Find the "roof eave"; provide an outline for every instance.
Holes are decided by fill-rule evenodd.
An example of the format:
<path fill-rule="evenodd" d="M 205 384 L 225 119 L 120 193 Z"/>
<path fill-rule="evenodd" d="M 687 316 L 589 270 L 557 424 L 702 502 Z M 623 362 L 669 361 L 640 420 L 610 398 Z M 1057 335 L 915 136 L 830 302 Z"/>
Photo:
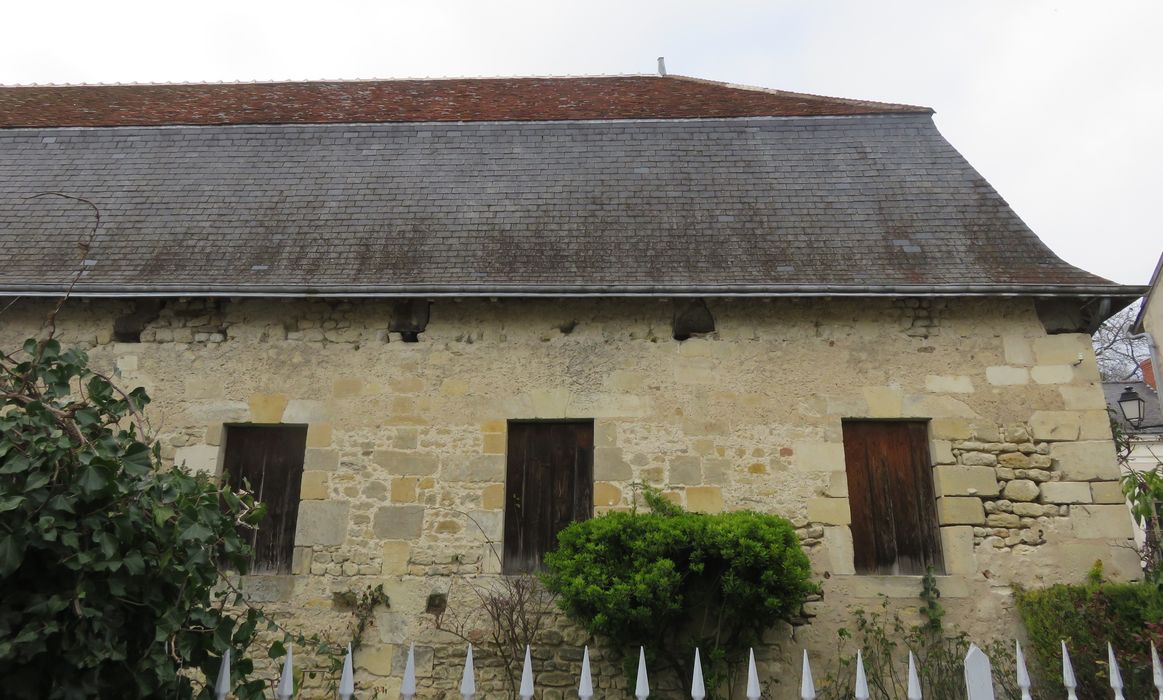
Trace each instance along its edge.
<path fill-rule="evenodd" d="M 395 298 L 402 297 L 674 297 L 874 297 L 880 296 L 1105 298 L 1133 300 L 1146 293 L 1147 287 L 1120 285 L 989 285 L 787 285 L 771 284 L 707 285 L 685 284 L 631 285 L 539 285 L 531 284 L 497 285 L 339 285 L 321 286 L 299 285 L 74 285 L 70 291 L 58 285 L 44 284 L 20 285 L 0 285 L 0 296 L 58 297 L 66 293 L 73 297 L 86 298 L 183 297 L 279 297 L 302 298 L 335 297 Z"/>

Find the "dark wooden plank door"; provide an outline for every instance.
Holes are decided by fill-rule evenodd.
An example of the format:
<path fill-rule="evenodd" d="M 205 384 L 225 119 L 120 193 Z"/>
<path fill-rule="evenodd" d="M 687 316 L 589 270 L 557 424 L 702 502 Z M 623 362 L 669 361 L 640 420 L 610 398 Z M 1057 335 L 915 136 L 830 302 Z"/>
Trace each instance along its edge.
<path fill-rule="evenodd" d="M 843 434 L 856 572 L 870 574 L 923 574 L 930 565 L 939 575 L 944 573 L 926 425 L 924 421 L 844 421 Z"/>
<path fill-rule="evenodd" d="M 239 488 L 245 479 L 257 499 L 266 505 L 267 511 L 257 530 L 243 529 L 243 534 L 255 549 L 252 572 L 290 573 L 306 443 L 307 425 L 229 425 L 226 430 L 224 468 L 232 487 Z"/>
<path fill-rule="evenodd" d="M 543 555 L 555 547 L 557 534 L 570 523 L 592 517 L 593 508 L 593 421 L 571 421 L 567 422 L 509 422 L 508 437 L 503 569 L 506 574 L 539 570 Z"/>

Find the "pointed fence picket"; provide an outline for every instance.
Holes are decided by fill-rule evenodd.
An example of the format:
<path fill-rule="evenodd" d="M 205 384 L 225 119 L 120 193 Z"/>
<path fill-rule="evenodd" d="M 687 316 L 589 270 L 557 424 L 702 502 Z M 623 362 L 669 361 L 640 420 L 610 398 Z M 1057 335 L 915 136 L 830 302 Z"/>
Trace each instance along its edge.
<path fill-rule="evenodd" d="M 994 700 L 993 671 L 989 660 L 977 645 L 972 644 L 963 665 L 968 700 Z M 277 700 L 292 700 L 295 696 L 292 646 L 288 644 L 276 693 Z M 477 694 L 472 647 L 469 643 L 466 652 L 459 691 L 463 700 L 473 700 Z M 410 644 L 399 693 L 402 700 L 413 700 L 416 693 L 415 644 Z M 1108 673 L 1112 700 L 1125 700 L 1124 686 L 1115 648 L 1108 643 Z M 1022 700 L 1031 700 L 1032 687 L 1021 645 L 1015 641 L 1015 673 Z M 352 651 L 349 644 L 337 690 L 340 700 L 351 700 L 355 692 Z M 1077 700 L 1077 681 L 1067 646 L 1064 640 L 1061 644 L 1063 686 L 1066 692 L 1066 700 Z M 213 691 L 216 700 L 226 700 L 231 688 L 230 673 L 231 655 L 228 649 L 223 655 Z M 583 652 L 577 695 L 580 700 L 594 700 L 589 650 L 587 645 Z M 522 700 L 532 700 L 535 691 L 531 647 L 526 645 L 519 695 Z M 808 651 L 803 651 L 799 700 L 817 700 Z M 695 649 L 690 695 L 693 700 L 705 700 L 706 694 L 700 651 Z M 637 677 L 634 694 L 638 700 L 647 700 L 650 694 L 645 648 L 640 647 Z M 854 700 L 870 700 L 862 650 L 858 650 L 854 672 L 855 676 Z M 908 657 L 907 700 L 923 700 L 916 659 L 910 650 Z M 746 696 L 749 700 L 761 700 L 761 691 L 754 653 L 751 649 L 748 658 Z M 1163 667 L 1156 646 L 1152 643 L 1150 649 L 1156 700 L 1163 700 Z"/>

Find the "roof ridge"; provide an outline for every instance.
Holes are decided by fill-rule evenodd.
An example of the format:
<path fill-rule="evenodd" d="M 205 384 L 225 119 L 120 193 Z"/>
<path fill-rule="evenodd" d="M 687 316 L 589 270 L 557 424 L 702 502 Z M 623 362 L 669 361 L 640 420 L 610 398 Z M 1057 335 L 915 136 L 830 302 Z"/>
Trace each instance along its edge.
<path fill-rule="evenodd" d="M 827 101 L 841 102 L 855 106 L 868 107 L 882 106 L 899 109 L 904 108 L 921 111 L 926 110 L 930 113 L 936 112 L 930 107 L 920 105 L 849 98 L 764 87 L 675 74 L 669 74 L 665 77 L 669 77 L 707 84 L 717 85 L 733 89 L 747 90 L 779 96 L 790 96 Z"/>
<path fill-rule="evenodd" d="M 436 82 L 469 80 L 480 81 L 569 79 L 638 78 L 663 77 L 653 73 L 625 73 L 621 74 L 594 74 L 526 75 L 508 76 L 504 75 L 428 76 L 353 78 L 327 78 L 232 80 L 178 81 L 147 81 L 72 83 L 18 83 L 14 84 L 0 83 L 0 88 L 64 88 L 75 87 L 82 88 L 105 87 L 190 87 L 248 85 L 284 85 L 416 82 Z"/>

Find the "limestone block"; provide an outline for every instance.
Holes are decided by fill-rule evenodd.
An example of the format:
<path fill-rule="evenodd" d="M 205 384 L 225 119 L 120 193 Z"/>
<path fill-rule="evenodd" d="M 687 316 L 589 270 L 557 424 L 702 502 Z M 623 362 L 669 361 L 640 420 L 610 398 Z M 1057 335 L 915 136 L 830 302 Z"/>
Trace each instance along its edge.
<path fill-rule="evenodd" d="M 278 423 L 282 421 L 283 413 L 287 406 L 289 399 L 286 394 L 254 394 L 248 400 L 251 422 L 258 423 Z"/>
<path fill-rule="evenodd" d="M 391 674 L 393 657 L 395 653 L 395 645 L 389 644 L 362 644 L 353 655 L 353 665 L 357 668 L 364 670 L 375 676 L 387 676 Z"/>
<path fill-rule="evenodd" d="M 962 465 L 971 466 L 985 466 L 992 467 L 997 464 L 997 458 L 994 454 L 987 452 L 981 452 L 971 451 L 962 453 L 961 458 Z"/>
<path fill-rule="evenodd" d="M 833 577 L 826 587 L 826 594 L 831 601 L 833 595 L 840 600 L 859 599 L 864 598 L 878 601 L 883 598 L 915 599 L 921 584 L 921 576 L 897 575 L 859 575 L 856 576 Z M 972 594 L 972 590 L 964 576 L 936 576 L 936 583 L 943 599 L 966 598 Z"/>
<path fill-rule="evenodd" d="M 1086 359 L 1088 354 L 1093 354 L 1090 337 L 1082 334 L 1058 334 L 1035 338 L 1032 343 L 1036 363 L 1040 365 L 1071 365 L 1079 360 Z"/>
<path fill-rule="evenodd" d="M 945 395 L 921 394 L 910 394 L 905 397 L 903 405 L 902 414 L 909 417 L 948 418 L 966 418 L 973 419 L 978 417 L 976 413 L 970 406 L 960 399 Z"/>
<path fill-rule="evenodd" d="M 411 545 L 404 541 L 388 541 L 383 543 L 382 575 L 386 576 L 401 575 L 407 574 Z"/>
<path fill-rule="evenodd" d="M 939 523 L 943 525 L 980 525 L 985 523 L 985 516 L 983 504 L 979 498 L 967 497 L 942 497 L 937 499 L 937 508 Z"/>
<path fill-rule="evenodd" d="M 1051 447 L 1051 456 L 1064 479 L 1071 481 L 1116 481 L 1120 476 L 1114 452 L 1113 442 L 1109 441 L 1084 441 L 1074 442 L 1054 443 Z"/>
<path fill-rule="evenodd" d="M 974 543 L 973 526 L 967 526 L 940 527 L 942 549 L 946 574 L 955 575 L 965 575 L 977 573 L 977 564 L 974 552 Z"/>
<path fill-rule="evenodd" d="M 221 446 L 226 427 L 220 423 L 215 423 L 207 426 L 204 435 L 204 440 L 205 444 L 215 446 Z"/>
<path fill-rule="evenodd" d="M 469 521 L 468 526 L 473 537 L 481 537 L 490 542 L 499 542 L 503 537 L 503 512 L 477 510 L 469 512 Z"/>
<path fill-rule="evenodd" d="M 948 440 L 965 440 L 971 438 L 973 431 L 969 422 L 962 418 L 946 417 L 944 418 L 935 418 L 930 421 L 930 435 L 933 439 Z"/>
<path fill-rule="evenodd" d="M 990 527 L 1009 528 L 1015 528 L 1020 527 L 1021 523 L 1020 516 L 1013 513 L 992 513 L 986 517 L 986 522 Z"/>
<path fill-rule="evenodd" d="M 1044 514 L 1047 507 L 1054 508 L 1054 506 L 1045 506 L 1040 504 L 1029 502 L 1019 502 L 1012 505 L 1014 515 L 1022 517 L 1038 517 Z"/>
<path fill-rule="evenodd" d="M 1104 504 L 1123 504 L 1126 500 L 1125 495 L 1122 490 L 1120 483 L 1116 481 L 1101 481 L 1089 483 L 1094 504 L 1095 503 Z"/>
<path fill-rule="evenodd" d="M 309 470 L 303 472 L 301 484 L 300 495 L 301 500 L 326 500 L 329 494 L 328 477 L 328 472 Z"/>
<path fill-rule="evenodd" d="M 827 553 L 829 572 L 834 575 L 851 575 L 855 573 L 854 562 L 854 547 L 851 531 L 848 526 L 824 527 L 823 543 Z"/>
<path fill-rule="evenodd" d="M 346 538 L 349 519 L 349 503 L 345 501 L 321 500 L 319 501 L 304 501 L 299 504 L 295 541 L 296 545 L 303 546 L 319 545 L 330 546 L 343 544 Z"/>
<path fill-rule="evenodd" d="M 798 470 L 811 471 L 845 471 L 844 447 L 842 443 L 800 441 L 793 444 L 794 455 L 792 459 L 793 467 Z"/>
<path fill-rule="evenodd" d="M 1070 507 L 1070 518 L 1076 537 L 1092 539 L 1123 539 L 1132 537 L 1132 522 L 1130 514 L 1126 506 L 1122 505 L 1075 505 Z"/>
<path fill-rule="evenodd" d="M 325 422 L 317 422 L 308 425 L 306 446 L 312 448 L 322 448 L 329 447 L 332 443 L 332 427 L 331 423 Z"/>
<path fill-rule="evenodd" d="M 339 460 L 339 454 L 337 450 L 333 449 L 309 448 L 305 452 L 305 457 L 304 468 L 310 470 L 329 471 L 333 471 L 338 468 Z"/>
<path fill-rule="evenodd" d="M 1033 481 L 1026 479 L 1016 479 L 1008 482 L 1005 487 L 1004 492 L 1004 497 L 1009 500 L 1020 502 L 1031 502 L 1038 498 L 1040 491 L 1038 485 Z"/>
<path fill-rule="evenodd" d="M 137 355 L 129 355 L 118 358 L 116 361 L 117 370 L 122 373 L 127 373 L 137 371 L 139 364 Z"/>
<path fill-rule="evenodd" d="M 194 445 L 177 448 L 174 455 L 174 465 L 183 465 L 193 473 L 217 474 L 217 465 L 219 450 L 218 446 L 206 445 Z"/>
<path fill-rule="evenodd" d="M 434 674 L 434 647 L 428 646 L 415 645 L 413 655 L 414 667 L 417 678 L 431 678 Z M 396 651 L 393 661 L 393 667 L 396 675 L 401 675 L 406 666 L 409 645 L 401 644 L 396 647 Z M 386 693 L 388 698 L 395 698 L 398 693 Z"/>
<path fill-rule="evenodd" d="M 829 482 L 824 490 L 824 494 L 829 497 L 836 498 L 847 498 L 849 494 L 847 476 L 846 472 L 833 472 L 829 474 Z"/>
<path fill-rule="evenodd" d="M 483 489 L 481 499 L 483 509 L 490 510 L 499 510 L 503 508 L 505 503 L 505 489 L 504 484 L 500 483 L 488 485 Z"/>
<path fill-rule="evenodd" d="M 507 439 L 505 434 L 501 433 L 484 433 L 482 436 L 482 453 L 489 455 L 504 455 L 506 452 Z"/>
<path fill-rule="evenodd" d="M 313 556 L 313 548 L 304 546 L 297 546 L 293 548 L 291 570 L 292 575 L 309 575 Z"/>
<path fill-rule="evenodd" d="M 363 380 L 353 377 L 341 377 L 334 380 L 332 394 L 335 399 L 342 399 L 356 397 L 362 394 L 363 388 Z"/>
<path fill-rule="evenodd" d="M 975 390 L 971 378 L 963 375 L 927 375 L 925 379 L 926 390 L 935 393 L 973 393 Z"/>
<path fill-rule="evenodd" d="M 1106 406 L 1105 397 L 1099 384 L 1095 383 L 1082 386 L 1062 386 L 1058 388 L 1063 398 L 1064 406 L 1067 410 L 1100 410 L 1105 411 Z"/>
<path fill-rule="evenodd" d="M 945 440 L 930 440 L 930 456 L 934 464 L 954 464 L 956 459 L 952 451 L 952 442 Z"/>
<path fill-rule="evenodd" d="M 889 387 L 863 387 L 863 393 L 868 409 L 867 417 L 878 418 L 897 418 L 902 416 L 903 394 L 899 388 Z"/>
<path fill-rule="evenodd" d="M 375 512 L 373 520 L 373 533 L 378 539 L 399 540 L 412 540 L 420 538 L 423 527 L 425 507 L 417 505 L 394 505 L 380 507 Z"/>
<path fill-rule="evenodd" d="M 1070 441 L 1078 439 L 1080 426 L 1080 413 L 1071 411 L 1036 411 L 1031 415 L 1030 424 L 1034 439 L 1041 441 Z"/>
<path fill-rule="evenodd" d="M 674 485 L 697 485 L 703 482 L 701 463 L 701 458 L 693 456 L 677 456 L 670 459 L 670 483 Z"/>
<path fill-rule="evenodd" d="M 1030 373 L 1032 379 L 1039 384 L 1068 384 L 1072 382 L 1074 377 L 1073 369 L 1070 365 L 1064 364 L 1058 365 L 1039 365 L 1031 368 Z"/>
<path fill-rule="evenodd" d="M 330 420 L 330 413 L 323 401 L 294 399 L 288 402 L 283 413 L 282 423 L 302 423 L 309 424 L 323 422 Z"/>
<path fill-rule="evenodd" d="M 1041 487 L 1041 499 L 1042 503 L 1068 504 L 1091 503 L 1092 497 L 1091 484 L 1087 482 L 1070 482 L 1060 481 L 1058 482 L 1044 482 Z"/>
<path fill-rule="evenodd" d="M 1082 411 L 1080 422 L 1080 440 L 1111 440 L 1112 436 L 1109 415 L 1106 410 Z"/>
<path fill-rule="evenodd" d="M 835 525 L 849 525 L 851 521 L 851 512 L 848 498 L 839 498 L 815 497 L 808 500 L 807 507 L 807 516 L 809 521 L 819 523 Z"/>
<path fill-rule="evenodd" d="M 621 503 L 622 497 L 622 490 L 613 484 L 606 482 L 597 482 L 594 485 L 593 496 L 594 506 L 609 506 Z"/>
<path fill-rule="evenodd" d="M 1012 452 L 999 455 L 998 460 L 998 466 L 1010 469 L 1025 469 L 1030 467 L 1030 460 L 1029 456 L 1021 452 Z"/>
<path fill-rule="evenodd" d="M 423 453 L 408 452 L 393 450 L 376 450 L 373 455 L 373 462 L 385 468 L 392 474 L 407 475 L 430 475 L 436 473 L 438 462 L 436 455 Z"/>
<path fill-rule="evenodd" d="M 999 494 L 999 487 L 995 471 L 992 467 L 984 466 L 950 466 L 942 465 L 934 468 L 934 477 L 937 496 L 995 496 Z"/>
<path fill-rule="evenodd" d="M 506 460 L 504 455 L 455 455 L 442 459 L 440 473 L 442 480 L 452 482 L 494 482 L 503 481 L 505 476 Z"/>
<path fill-rule="evenodd" d="M 1016 385 L 1023 385 L 1029 383 L 1029 370 L 1023 367 L 1001 366 L 992 366 L 986 368 L 986 376 L 989 383 L 993 385 L 1003 386 Z"/>
<path fill-rule="evenodd" d="M 1005 335 L 1002 340 L 1006 362 L 1011 365 L 1026 366 L 1033 365 L 1035 361 L 1030 339 L 1022 336 L 1012 335 Z"/>
<path fill-rule="evenodd" d="M 721 512 L 723 508 L 723 501 L 720 487 L 714 486 L 704 486 L 702 487 L 690 487 L 686 488 L 687 509 L 694 512 L 713 513 Z"/>
<path fill-rule="evenodd" d="M 440 389 L 440 393 L 445 396 L 454 397 L 458 397 L 466 395 L 469 390 L 469 385 L 467 380 L 461 377 L 450 377 L 442 382 Z"/>
<path fill-rule="evenodd" d="M 249 575 L 241 577 L 240 588 L 248 600 L 254 603 L 262 603 L 286 601 L 291 599 L 294 593 L 295 577 L 286 575 L 265 575 Z"/>
<path fill-rule="evenodd" d="M 632 471 L 630 466 L 623 457 L 623 452 L 621 448 L 607 447 L 599 447 L 594 449 L 594 480 L 611 481 L 625 481 L 632 479 Z"/>
<path fill-rule="evenodd" d="M 417 493 L 418 479 L 415 477 L 402 477 L 391 480 L 390 499 L 392 503 L 415 503 L 417 500 Z"/>

